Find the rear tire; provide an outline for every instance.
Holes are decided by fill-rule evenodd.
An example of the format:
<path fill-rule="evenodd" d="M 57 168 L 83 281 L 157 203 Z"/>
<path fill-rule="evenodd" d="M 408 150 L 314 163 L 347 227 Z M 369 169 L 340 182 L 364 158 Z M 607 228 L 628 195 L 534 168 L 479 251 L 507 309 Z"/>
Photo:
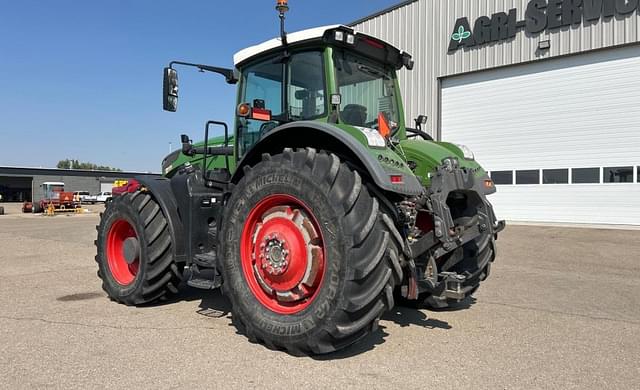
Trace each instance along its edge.
<path fill-rule="evenodd" d="M 108 204 L 97 227 L 98 235 L 96 242 L 97 254 L 95 259 L 98 264 L 98 275 L 102 280 L 102 287 L 112 300 L 128 305 L 138 305 L 152 302 L 169 294 L 178 292 L 177 287 L 181 280 L 183 265 L 174 262 L 173 240 L 167 220 L 160 207 L 151 194 L 137 191 L 119 197 Z"/>
<path fill-rule="evenodd" d="M 264 155 L 263 160 L 251 169 L 244 170 L 246 174 L 238 183 L 225 209 L 221 250 L 225 292 L 232 302 L 234 322 L 244 331 L 250 340 L 263 342 L 270 348 L 285 349 L 294 354 L 329 353 L 351 345 L 375 330 L 380 316 L 394 305 L 393 287 L 403 279 L 399 261 L 401 254 L 401 238 L 390 218 L 380 210 L 377 199 L 371 195 L 358 174 L 332 154 L 318 153 L 311 148 L 294 152 L 289 149 L 278 155 Z M 319 233 L 316 238 L 307 241 L 308 256 L 288 257 L 288 265 L 274 273 L 270 256 L 267 267 L 261 247 L 269 247 L 273 237 L 267 224 L 281 224 L 281 232 L 297 229 L 288 223 L 287 215 L 297 215 L 290 220 L 299 222 L 300 230 Z M 293 265 L 301 261 L 307 265 L 307 269 L 322 269 L 309 285 L 302 282 L 287 292 L 282 282 L 293 278 Z M 277 240 L 278 247 L 288 249 L 300 246 L 295 234 L 282 234 L 282 244 Z M 266 235 L 268 242 L 260 240 Z"/>

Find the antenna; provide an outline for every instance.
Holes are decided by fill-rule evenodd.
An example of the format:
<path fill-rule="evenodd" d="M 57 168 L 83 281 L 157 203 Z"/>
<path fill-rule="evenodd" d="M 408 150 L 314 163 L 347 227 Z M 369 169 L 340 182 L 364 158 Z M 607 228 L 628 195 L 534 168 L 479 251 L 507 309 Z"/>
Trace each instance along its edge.
<path fill-rule="evenodd" d="M 281 39 L 283 46 L 287 46 L 287 39 L 285 29 L 285 13 L 289 11 L 288 0 L 277 0 L 276 9 L 279 13 L 280 25 L 280 31 Z"/>

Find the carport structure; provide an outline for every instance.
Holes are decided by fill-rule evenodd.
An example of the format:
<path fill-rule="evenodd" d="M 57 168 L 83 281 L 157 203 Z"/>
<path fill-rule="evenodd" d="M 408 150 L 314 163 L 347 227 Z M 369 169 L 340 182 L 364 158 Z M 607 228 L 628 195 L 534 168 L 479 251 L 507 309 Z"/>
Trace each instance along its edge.
<path fill-rule="evenodd" d="M 32 193 L 32 177 L 14 176 L 0 176 L 0 200 L 7 202 L 20 202 L 31 199 Z"/>

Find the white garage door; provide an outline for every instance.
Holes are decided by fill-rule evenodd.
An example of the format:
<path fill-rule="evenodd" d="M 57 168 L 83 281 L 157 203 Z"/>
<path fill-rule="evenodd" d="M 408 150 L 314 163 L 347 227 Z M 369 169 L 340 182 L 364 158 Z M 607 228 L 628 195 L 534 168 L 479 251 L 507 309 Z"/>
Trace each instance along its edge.
<path fill-rule="evenodd" d="M 640 225 L 640 85 L 640 46 L 591 53 L 459 76 L 442 81 L 442 140 L 465 144 L 474 151 L 479 161 L 498 183 L 498 193 L 491 197 L 499 217 L 518 221 L 624 224 Z"/>
<path fill-rule="evenodd" d="M 100 185 L 100 191 L 103 192 L 111 192 L 113 187 L 114 182 L 101 182 Z"/>

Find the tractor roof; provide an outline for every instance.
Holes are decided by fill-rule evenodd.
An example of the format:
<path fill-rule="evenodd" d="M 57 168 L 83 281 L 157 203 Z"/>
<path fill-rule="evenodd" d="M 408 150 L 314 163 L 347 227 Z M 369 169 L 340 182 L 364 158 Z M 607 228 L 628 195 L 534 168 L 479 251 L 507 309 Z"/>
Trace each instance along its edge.
<path fill-rule="evenodd" d="M 321 42 L 328 36 L 333 36 L 327 32 L 334 30 L 341 30 L 347 33 L 357 36 L 358 43 L 362 40 L 375 48 L 380 49 L 385 53 L 368 53 L 382 60 L 387 60 L 398 65 L 398 68 L 402 67 L 404 57 L 411 58 L 408 54 L 402 52 L 390 44 L 379 39 L 360 33 L 355 32 L 352 28 L 342 25 L 330 25 L 303 30 L 287 34 L 287 43 L 292 46 L 304 43 Z M 282 39 L 278 37 L 248 48 L 241 50 L 234 55 L 234 64 L 236 67 L 255 57 L 267 52 L 274 51 L 282 47 Z M 366 52 L 370 51 L 365 49 Z"/>
<path fill-rule="evenodd" d="M 252 57 L 267 51 L 280 47 L 282 44 L 281 38 L 278 37 L 241 50 L 234 55 L 234 64 L 237 65 Z M 290 44 L 298 43 L 304 41 L 322 38 L 326 31 L 334 28 L 341 27 L 340 25 L 330 25 L 328 26 L 324 26 L 303 30 L 296 32 L 287 34 L 287 42 Z"/>

